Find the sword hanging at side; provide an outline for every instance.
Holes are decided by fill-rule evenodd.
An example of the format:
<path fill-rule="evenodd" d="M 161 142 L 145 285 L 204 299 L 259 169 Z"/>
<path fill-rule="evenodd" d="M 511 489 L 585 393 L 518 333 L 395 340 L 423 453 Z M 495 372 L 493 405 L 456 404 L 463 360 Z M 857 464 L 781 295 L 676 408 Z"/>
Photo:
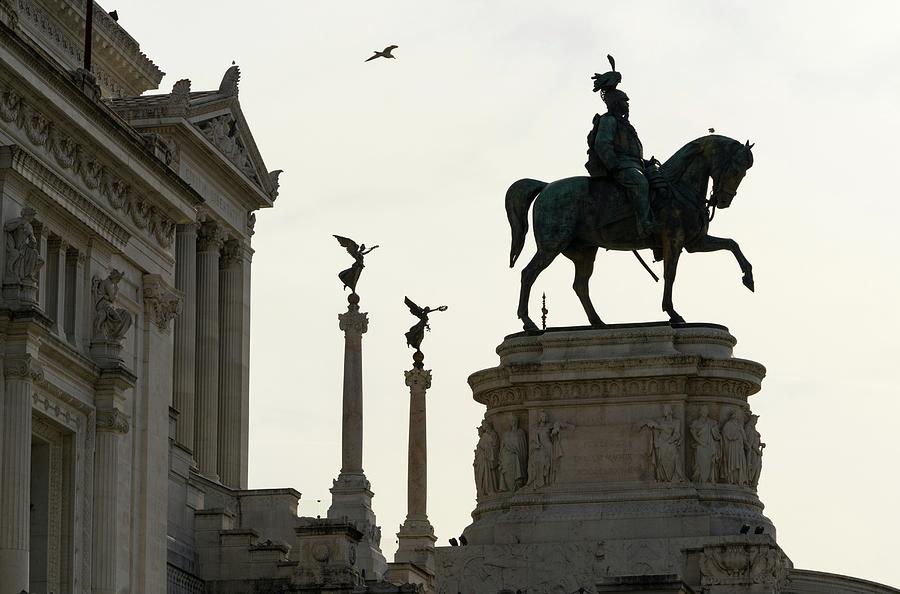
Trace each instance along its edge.
<path fill-rule="evenodd" d="M 659 278 L 648 265 L 643 259 L 637 250 L 631 250 L 635 256 L 645 269 L 651 276 L 655 282 L 659 282 Z"/>

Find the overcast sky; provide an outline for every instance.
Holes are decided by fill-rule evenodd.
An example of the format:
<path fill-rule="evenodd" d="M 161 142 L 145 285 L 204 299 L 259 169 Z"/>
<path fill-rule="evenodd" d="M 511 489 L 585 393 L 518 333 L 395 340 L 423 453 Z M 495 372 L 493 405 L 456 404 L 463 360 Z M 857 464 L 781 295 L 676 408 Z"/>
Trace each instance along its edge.
<path fill-rule="evenodd" d="M 168 92 L 176 79 L 191 78 L 194 90 L 214 89 L 233 59 L 242 67 L 240 102 L 268 169 L 285 169 L 276 207 L 259 215 L 254 244 L 250 486 L 295 488 L 302 491 L 301 514 L 326 514 L 329 486 L 339 470 L 342 340 L 336 317 L 347 304 L 336 274 L 351 261 L 330 235 L 334 232 L 383 247 L 370 256 L 358 290 L 371 321 L 365 340 L 365 466 L 388 559 L 394 555 L 394 534 L 405 516 L 408 393 L 402 372 L 412 363 L 402 335 L 414 321 L 403 306 L 404 294 L 423 305 L 449 304 L 448 312 L 434 315 L 422 349 L 435 378 L 428 394 L 429 515 L 442 545 L 463 531 L 474 505 L 472 453 L 483 408 L 472 401 L 466 377 L 498 362 L 494 349 L 503 336 L 521 329 L 515 316 L 519 271 L 507 269 L 509 233 L 502 201 L 507 187 L 522 176 L 548 180 L 583 174 L 587 133 L 602 102 L 591 90 L 591 73 L 607 70 L 606 53 L 613 53 L 631 101 L 631 117 L 648 153 L 663 159 L 713 126 L 720 134 L 755 142 L 755 161 L 730 209 L 718 213 L 710 232 L 737 240 L 754 266 L 756 294 L 742 287 L 738 267 L 729 253 L 687 254 L 681 261 L 674 302 L 685 319 L 725 324 L 739 340 L 735 354 L 768 366 L 762 391 L 750 399 L 766 447 L 759 493 L 778 531 L 778 541 L 797 567 L 840 573 L 900 586 L 897 558 L 900 402 L 895 371 L 900 356 L 897 146 L 900 100 L 900 2 L 755 1 L 605 2 L 446 1 L 105 1 L 166 75 L 160 89 Z M 607 322 L 661 320 L 661 291 L 628 253 L 600 252 L 591 288 L 598 310 Z M 571 284 L 572 266 L 561 257 L 539 280 L 535 292 L 547 291 L 551 326 L 585 323 Z M 398 44 L 397 60 L 362 61 L 388 44 Z M 535 249 L 529 237 L 524 262 Z"/>

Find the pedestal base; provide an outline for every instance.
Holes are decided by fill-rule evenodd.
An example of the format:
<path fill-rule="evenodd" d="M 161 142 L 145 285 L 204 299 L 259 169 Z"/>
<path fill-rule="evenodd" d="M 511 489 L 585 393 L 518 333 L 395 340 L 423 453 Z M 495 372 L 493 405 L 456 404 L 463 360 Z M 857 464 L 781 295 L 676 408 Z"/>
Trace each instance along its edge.
<path fill-rule="evenodd" d="M 122 364 L 121 354 L 123 347 L 121 343 L 117 341 L 97 340 L 92 340 L 90 347 L 90 354 L 93 360 L 102 367 L 114 367 Z"/>
<path fill-rule="evenodd" d="M 436 541 L 433 528 L 427 518 L 413 518 L 407 517 L 397 534 L 398 540 L 398 547 L 395 557 L 395 562 L 415 564 L 433 577 L 435 571 L 434 556 L 434 545 Z"/>
<path fill-rule="evenodd" d="M 332 504 L 326 516 L 330 519 L 345 519 L 353 524 L 364 535 L 357 550 L 357 566 L 364 571 L 366 580 L 382 578 L 387 568 L 387 564 L 380 547 L 381 529 L 376 523 L 376 519 L 372 506 L 373 493 L 370 489 L 370 484 L 363 472 L 348 473 L 342 471 L 330 490 L 332 494 Z"/>
<path fill-rule="evenodd" d="M 38 307 L 38 286 L 34 283 L 27 282 L 25 283 L 4 283 L 2 288 L 3 298 L 8 308 L 13 310 L 32 309 Z"/>
<path fill-rule="evenodd" d="M 678 580 L 697 591 L 723 586 L 731 592 L 756 592 L 786 577 L 791 564 L 775 543 L 775 532 L 756 493 L 762 449 L 746 399 L 758 391 L 766 369 L 757 363 L 732 357 L 735 340 L 723 326 L 647 324 L 599 329 L 562 329 L 535 335 L 518 334 L 507 337 L 497 350 L 501 365 L 470 376 L 475 400 L 487 407 L 476 452 L 475 467 L 478 501 L 471 524 L 463 531 L 469 546 L 437 548 L 437 587 L 450 592 L 493 593 L 504 590 L 568 594 L 582 588 L 590 592 L 629 579 L 656 591 L 678 591 Z M 658 590 L 634 576 L 667 576 Z"/>

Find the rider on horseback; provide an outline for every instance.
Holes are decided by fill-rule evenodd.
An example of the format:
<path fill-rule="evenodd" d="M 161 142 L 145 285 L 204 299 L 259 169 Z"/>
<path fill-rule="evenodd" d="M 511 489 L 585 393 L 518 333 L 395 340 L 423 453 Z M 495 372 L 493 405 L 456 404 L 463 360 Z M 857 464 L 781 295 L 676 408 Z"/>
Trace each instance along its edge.
<path fill-rule="evenodd" d="M 591 177 L 610 177 L 624 189 L 635 210 L 638 235 L 645 238 L 654 231 L 655 226 L 650 209 L 649 186 L 646 173 L 655 160 L 647 161 L 643 159 L 642 146 L 636 131 L 629 121 L 629 99 L 626 93 L 615 88 L 621 81 L 621 74 L 615 71 L 615 63 L 612 56 L 608 56 L 613 71 L 602 74 L 597 73 L 592 77 L 594 81 L 594 92 L 600 91 L 608 113 L 594 115 L 592 131 L 588 134 L 588 161 L 585 165 Z"/>

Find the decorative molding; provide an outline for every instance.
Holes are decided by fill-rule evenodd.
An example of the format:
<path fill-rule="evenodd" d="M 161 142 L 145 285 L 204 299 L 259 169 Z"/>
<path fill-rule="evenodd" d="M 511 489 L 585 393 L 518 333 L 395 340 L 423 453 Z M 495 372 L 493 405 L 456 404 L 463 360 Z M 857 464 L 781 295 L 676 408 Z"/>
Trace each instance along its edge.
<path fill-rule="evenodd" d="M 136 193 L 131 185 L 112 173 L 112 169 L 104 164 L 85 147 L 63 132 L 53 122 L 31 106 L 14 90 L 0 83 L 0 120 L 18 127 L 34 146 L 40 148 L 61 167 L 72 172 L 83 184 L 90 193 L 99 194 L 114 209 L 129 217 L 134 225 L 156 240 L 165 249 L 173 244 L 176 223 L 145 197 Z"/>
<path fill-rule="evenodd" d="M 10 356 L 8 355 L 4 357 L 4 374 L 7 379 L 31 380 L 36 382 L 43 379 L 43 371 L 42 367 L 36 358 L 29 354 L 18 356 Z"/>
<path fill-rule="evenodd" d="M 57 402 L 52 398 L 42 395 L 36 390 L 32 392 L 32 408 L 44 415 L 52 418 L 56 421 L 70 429 L 77 430 L 80 421 L 79 415 L 68 407 Z M 42 377 L 38 383 L 42 388 L 46 383 Z"/>
<path fill-rule="evenodd" d="M 165 283 L 160 275 L 154 274 L 144 274 L 143 279 L 143 297 L 147 312 L 154 324 L 162 331 L 168 331 L 169 323 L 182 312 L 183 293 Z"/>
<path fill-rule="evenodd" d="M 110 410 L 98 410 L 96 414 L 96 427 L 97 431 L 107 431 L 122 434 L 128 433 L 130 429 L 130 420 L 127 415 L 116 409 Z"/>
<path fill-rule="evenodd" d="M 736 586 L 758 584 L 775 587 L 778 592 L 787 585 L 792 564 L 780 548 L 773 544 L 759 544 L 737 543 L 704 547 L 700 562 L 701 586 Z"/>

